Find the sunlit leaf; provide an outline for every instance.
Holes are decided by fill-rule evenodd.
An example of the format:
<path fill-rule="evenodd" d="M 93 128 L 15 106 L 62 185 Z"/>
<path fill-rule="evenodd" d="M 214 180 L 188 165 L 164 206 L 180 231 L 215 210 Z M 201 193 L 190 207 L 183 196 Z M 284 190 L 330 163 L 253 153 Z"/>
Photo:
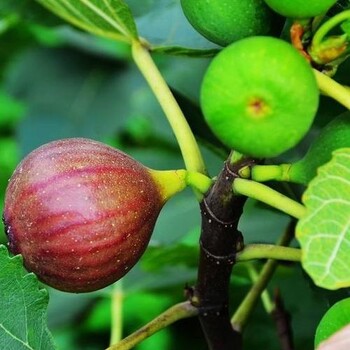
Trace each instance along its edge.
<path fill-rule="evenodd" d="M 118 40 L 129 41 L 133 38 L 137 38 L 137 30 L 131 13 L 128 6 L 121 0 L 37 0 L 37 1 L 60 17 L 84 30 L 106 37 Z"/>
<path fill-rule="evenodd" d="M 307 213 L 299 222 L 297 226 L 296 233 L 298 239 L 302 247 L 303 254 L 302 259 L 302 265 L 318 286 L 329 289 L 336 289 L 350 286 L 349 260 L 350 252 L 350 148 L 343 148 L 334 152 L 332 160 L 325 165 L 319 168 L 318 174 L 310 183 L 303 197 L 303 201 L 307 209 Z"/>
<path fill-rule="evenodd" d="M 46 350 L 55 349 L 51 335 L 48 330 L 46 324 L 46 313 L 48 301 L 48 295 L 46 289 L 39 289 L 39 285 L 35 275 L 26 272 L 23 267 L 21 256 L 10 258 L 5 246 L 0 246 L 0 311 L 0 339 L 1 349 L 21 350 L 25 349 Z"/>

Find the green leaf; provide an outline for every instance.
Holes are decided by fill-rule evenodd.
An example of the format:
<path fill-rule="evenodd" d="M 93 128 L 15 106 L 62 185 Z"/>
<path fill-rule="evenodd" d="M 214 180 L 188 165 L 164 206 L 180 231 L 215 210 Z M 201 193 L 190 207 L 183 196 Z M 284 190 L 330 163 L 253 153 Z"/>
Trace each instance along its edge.
<path fill-rule="evenodd" d="M 135 19 L 140 36 L 146 39 L 151 45 L 152 51 L 174 55 L 205 57 L 211 56 L 221 48 L 212 43 L 201 35 L 190 25 L 183 12 L 179 0 L 159 0 L 155 1 L 125 0 L 135 17 Z"/>
<path fill-rule="evenodd" d="M 303 253 L 302 258 L 302 264 L 304 268 L 318 286 L 329 289 L 336 289 L 350 286 L 349 262 L 350 248 L 350 148 L 343 148 L 334 152 L 332 160 L 325 165 L 319 168 L 318 174 L 310 183 L 308 188 L 303 196 L 303 202 L 307 209 L 305 216 L 299 220 L 296 230 L 296 235 L 301 245 Z"/>
<path fill-rule="evenodd" d="M 34 274 L 26 272 L 23 267 L 21 257 L 17 256 L 10 258 L 5 246 L 0 246 L 0 311 L 0 343 L 2 349 L 20 350 L 25 349 L 46 350 L 55 349 L 51 335 L 47 329 L 46 320 L 46 313 L 48 301 L 48 292 L 44 289 L 40 289 L 38 282 Z"/>
<path fill-rule="evenodd" d="M 198 262 L 199 254 L 198 247 L 188 245 L 180 243 L 181 244 L 177 244 L 168 246 L 150 247 L 147 250 L 142 260 L 142 266 L 145 270 L 150 271 L 158 271 L 167 266 L 173 266 L 184 265 L 188 267 L 198 267 Z"/>
<path fill-rule="evenodd" d="M 109 38 L 125 41 L 130 41 L 138 36 L 134 20 L 128 6 L 121 0 L 37 0 L 37 1 L 60 17 L 86 31 Z"/>
<path fill-rule="evenodd" d="M 322 342 L 330 337 L 341 329 L 346 325 L 350 324 L 350 298 L 346 298 L 338 302 L 331 307 L 326 313 L 321 320 L 317 328 L 315 338 L 315 348 Z"/>

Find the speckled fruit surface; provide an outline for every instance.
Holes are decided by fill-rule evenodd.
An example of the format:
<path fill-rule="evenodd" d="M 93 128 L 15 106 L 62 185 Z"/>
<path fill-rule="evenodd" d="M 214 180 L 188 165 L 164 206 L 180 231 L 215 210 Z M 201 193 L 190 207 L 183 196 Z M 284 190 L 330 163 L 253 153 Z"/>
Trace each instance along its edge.
<path fill-rule="evenodd" d="M 137 262 L 147 246 L 157 218 L 163 203 L 158 190 L 146 167 L 120 151 L 98 142 L 80 138 L 75 138 L 51 142 L 33 151 L 20 163 L 11 178 L 6 192 L 3 216 L 10 249 L 14 254 L 22 254 L 26 268 L 34 273 L 45 283 L 60 290 L 72 292 L 87 292 L 102 288 L 121 278 Z"/>
<path fill-rule="evenodd" d="M 258 36 L 243 39 L 230 45 L 222 50 L 211 62 L 204 76 L 201 89 L 201 106 L 207 123 L 220 140 L 229 147 L 247 155 L 259 158 L 275 157 L 293 147 L 300 141 L 310 128 L 317 111 L 319 99 L 319 92 L 313 72 L 309 64 L 292 45 L 280 39 L 271 37 Z"/>
<path fill-rule="evenodd" d="M 254 35 L 263 35 L 272 34 L 277 28 L 282 29 L 278 16 L 265 4 L 263 0 L 192 0 L 181 0 L 181 6 L 186 17 L 193 27 L 200 33 L 209 40 L 222 46 L 225 46 L 237 40 Z"/>

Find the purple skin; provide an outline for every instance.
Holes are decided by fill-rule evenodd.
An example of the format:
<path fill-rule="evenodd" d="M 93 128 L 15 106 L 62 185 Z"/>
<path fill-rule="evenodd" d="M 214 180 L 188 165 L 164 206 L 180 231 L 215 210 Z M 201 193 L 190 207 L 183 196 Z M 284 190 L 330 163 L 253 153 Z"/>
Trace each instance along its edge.
<path fill-rule="evenodd" d="M 13 254 L 22 254 L 25 267 L 36 274 L 41 281 L 57 289 L 70 292 L 90 292 L 107 286 L 124 276 L 139 259 L 147 246 L 163 203 L 160 193 L 146 167 L 116 149 L 95 141 L 79 138 L 73 138 L 49 143 L 33 151 L 20 163 L 11 178 L 6 192 L 4 212 L 3 216 L 10 249 Z"/>

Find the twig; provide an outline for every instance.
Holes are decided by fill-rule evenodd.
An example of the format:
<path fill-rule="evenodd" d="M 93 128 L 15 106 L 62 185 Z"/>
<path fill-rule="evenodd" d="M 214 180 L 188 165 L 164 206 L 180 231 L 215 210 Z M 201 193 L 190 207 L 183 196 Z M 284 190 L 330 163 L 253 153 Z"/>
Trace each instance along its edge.
<path fill-rule="evenodd" d="M 193 305 L 199 309 L 199 319 L 210 350 L 240 350 L 242 346 L 241 334 L 232 328 L 229 315 L 229 285 L 232 267 L 235 262 L 236 253 L 243 248 L 243 239 L 241 233 L 237 230 L 238 221 L 242 213 L 246 197 L 234 195 L 231 187 L 233 180 L 239 176 L 239 170 L 245 166 L 254 164 L 253 160 L 232 157 L 230 156 L 219 176 L 200 204 L 201 208 L 202 224 L 200 242 L 200 258 L 197 282 L 190 299 Z"/>
<path fill-rule="evenodd" d="M 154 333 L 181 319 L 192 317 L 198 314 L 197 308 L 193 307 L 190 302 L 186 301 L 173 306 L 150 322 L 132 334 L 122 340 L 118 343 L 107 348 L 107 350 L 128 350 L 132 348 L 143 340 L 154 334 Z"/>
<path fill-rule="evenodd" d="M 282 350 L 294 350 L 293 338 L 293 334 L 291 324 L 291 319 L 290 315 L 286 309 L 285 309 L 283 301 L 279 289 L 275 289 L 274 300 L 275 306 L 271 313 L 271 315 L 276 324 L 277 332 L 280 342 Z"/>

